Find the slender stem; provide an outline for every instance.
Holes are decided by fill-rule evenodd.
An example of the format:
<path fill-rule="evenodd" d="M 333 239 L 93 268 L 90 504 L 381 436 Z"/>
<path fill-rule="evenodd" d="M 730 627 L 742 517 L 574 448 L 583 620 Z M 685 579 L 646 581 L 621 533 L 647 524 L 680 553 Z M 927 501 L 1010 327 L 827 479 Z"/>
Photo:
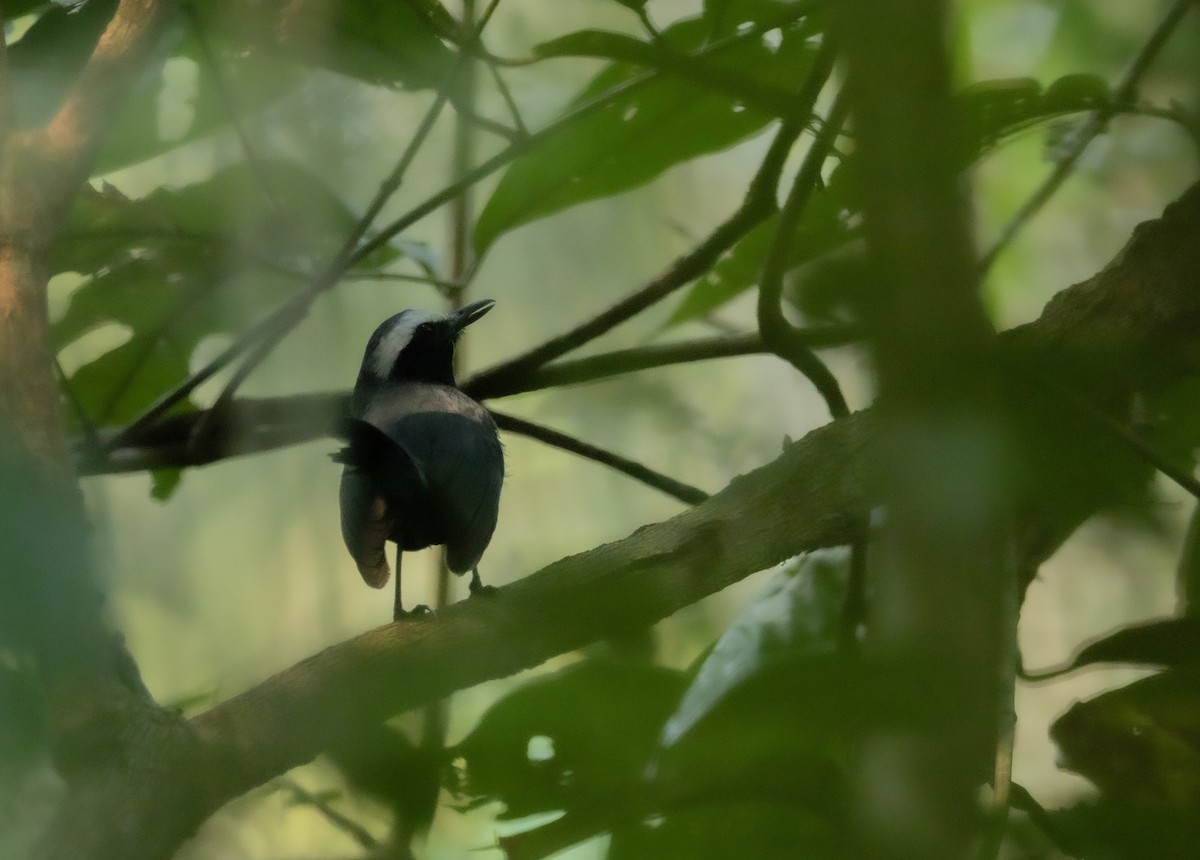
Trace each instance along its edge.
<path fill-rule="evenodd" d="M 519 134 L 523 136 L 530 134 L 528 128 L 524 122 L 517 104 L 511 92 L 498 67 L 493 63 L 486 64 L 495 85 L 506 105 Z"/>
<path fill-rule="evenodd" d="M 459 108 L 462 118 L 474 126 L 497 136 L 510 143 L 520 139 L 528 134 L 528 130 L 523 128 L 512 128 L 502 123 L 477 113 L 464 111 Z"/>
<path fill-rule="evenodd" d="M 773 241 L 768 251 L 760 282 L 758 301 L 758 323 L 764 342 L 810 380 L 824 399 L 832 417 L 837 418 L 850 413 L 836 378 L 796 333 L 782 312 L 782 294 L 783 278 L 792 254 L 793 241 L 809 199 L 820 181 L 822 168 L 848 112 L 849 102 L 843 90 L 836 98 L 829 115 L 805 157 L 781 213 Z M 832 55 L 828 61 L 832 70 Z"/>
<path fill-rule="evenodd" d="M 989 271 L 998 256 L 1014 239 L 1021 230 L 1049 201 L 1073 171 L 1079 159 L 1092 140 L 1107 127 L 1109 121 L 1120 109 L 1116 106 L 1134 101 L 1138 85 L 1146 72 L 1195 0 L 1176 0 L 1142 48 L 1114 92 L 1111 104 L 1094 112 L 1076 131 L 1074 143 L 1041 185 L 1021 207 L 994 244 L 977 264 L 981 276 Z"/>
<path fill-rule="evenodd" d="M 333 825 L 348 835 L 364 850 L 373 851 L 379 847 L 379 843 L 364 827 L 337 810 L 323 798 L 310 792 L 291 779 L 281 778 L 275 783 L 292 794 L 296 802 L 311 806 L 329 821 Z"/>
<path fill-rule="evenodd" d="M 701 490 L 657 472 L 639 463 L 562 433 L 520 418 L 492 410 L 491 414 L 500 429 L 529 437 L 610 467 L 636 480 L 690 505 L 701 504 L 709 495 Z"/>

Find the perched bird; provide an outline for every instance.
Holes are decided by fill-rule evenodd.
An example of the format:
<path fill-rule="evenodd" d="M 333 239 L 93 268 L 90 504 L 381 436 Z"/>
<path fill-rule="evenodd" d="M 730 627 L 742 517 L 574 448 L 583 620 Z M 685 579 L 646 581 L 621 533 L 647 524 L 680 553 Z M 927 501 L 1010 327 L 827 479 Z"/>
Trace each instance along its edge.
<path fill-rule="evenodd" d="M 383 588 L 390 575 L 385 549 L 387 540 L 396 543 L 395 620 L 429 610 L 421 605 L 408 614 L 401 603 L 401 553 L 444 544 L 448 569 L 459 575 L 472 571 L 470 590 L 473 595 L 483 590 L 477 566 L 495 530 L 504 468 L 503 453 L 495 425 L 487 410 L 456 387 L 453 371 L 454 346 L 462 330 L 486 314 L 495 304 L 485 299 L 445 315 L 406 309 L 383 322 L 369 339 L 353 393 L 347 446 L 333 457 L 344 465 L 340 488 L 341 525 L 344 541 L 364 580 L 372 587 Z"/>

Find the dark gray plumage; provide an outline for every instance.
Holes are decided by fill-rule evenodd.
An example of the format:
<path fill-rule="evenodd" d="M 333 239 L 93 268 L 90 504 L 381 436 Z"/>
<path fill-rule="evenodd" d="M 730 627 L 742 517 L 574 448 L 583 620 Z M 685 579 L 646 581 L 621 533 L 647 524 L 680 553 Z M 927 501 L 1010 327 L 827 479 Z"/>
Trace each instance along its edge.
<path fill-rule="evenodd" d="M 340 489 L 342 538 L 365 581 L 374 588 L 384 587 L 390 574 L 385 552 L 387 540 L 396 543 L 396 588 L 394 618 L 406 616 L 401 603 L 400 553 L 444 544 L 448 569 L 460 575 L 472 570 L 471 593 L 481 590 L 477 566 L 495 530 L 503 473 L 503 455 L 495 425 L 485 408 L 456 388 L 453 376 L 453 347 L 461 330 L 488 312 L 495 303 L 487 299 L 443 316 L 415 310 L 402 311 L 380 325 L 369 340 L 353 395 L 347 445 L 334 459 L 345 464 Z"/>

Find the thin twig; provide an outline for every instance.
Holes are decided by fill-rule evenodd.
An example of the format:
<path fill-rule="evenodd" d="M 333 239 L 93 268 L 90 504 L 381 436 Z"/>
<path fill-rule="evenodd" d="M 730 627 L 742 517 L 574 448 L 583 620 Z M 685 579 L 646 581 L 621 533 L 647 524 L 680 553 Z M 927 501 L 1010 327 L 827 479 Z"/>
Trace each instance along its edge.
<path fill-rule="evenodd" d="M 501 138 L 510 144 L 526 136 L 529 132 L 524 129 L 516 129 L 473 111 L 467 111 L 457 107 L 456 109 L 464 119 L 474 126 Z"/>
<path fill-rule="evenodd" d="M 477 40 L 487 26 L 499 6 L 500 0 L 490 0 L 488 5 L 479 17 L 478 21 L 475 25 L 475 32 Z"/>
<path fill-rule="evenodd" d="M 794 336 L 795 329 L 785 318 L 782 309 L 782 287 L 795 235 L 807 204 L 821 177 L 821 170 L 844 121 L 849 105 L 844 90 L 838 94 L 828 117 L 806 155 L 780 215 L 777 228 L 763 267 L 758 296 L 758 325 L 764 341 L 772 350 L 785 359 L 810 380 L 824 399 L 832 417 L 839 418 L 850 413 L 836 378 L 802 339 Z"/>
<path fill-rule="evenodd" d="M 501 96 L 507 107 L 519 134 L 528 136 L 529 130 L 523 120 L 518 106 L 511 92 L 498 67 L 494 64 L 489 62 L 486 66 Z"/>
<path fill-rule="evenodd" d="M 375 851 L 379 846 L 379 842 L 364 827 L 337 810 L 324 799 L 310 792 L 293 780 L 286 778 L 281 778 L 276 781 L 277 785 L 291 793 L 294 797 L 296 802 L 311 806 L 322 815 L 333 825 L 348 835 L 362 848 L 367 851 Z"/>
<path fill-rule="evenodd" d="M 639 463 L 577 439 L 568 435 L 504 413 L 499 413 L 492 410 L 492 415 L 500 429 L 529 437 L 610 467 L 636 480 L 690 505 L 699 504 L 710 496 L 704 491 L 657 472 Z"/>
<path fill-rule="evenodd" d="M 390 272 L 350 271 L 342 275 L 342 281 L 394 281 L 424 284 L 433 287 L 443 294 L 453 293 L 461 289 L 461 284 L 455 281 L 424 275 Z M 298 277 L 302 277 L 302 273 L 293 273 Z"/>
<path fill-rule="evenodd" d="M 1058 162 L 1051 173 L 1014 216 L 995 243 L 977 264 L 981 277 L 988 272 L 998 256 L 1015 238 L 1020 231 L 1049 201 L 1073 171 L 1079 159 L 1092 140 L 1107 127 L 1108 123 L 1119 110 L 1118 105 L 1134 101 L 1140 81 L 1190 7 L 1195 5 L 1195 0 L 1176 0 L 1138 54 L 1115 91 L 1110 104 L 1094 112 L 1075 132 L 1073 145 Z"/>

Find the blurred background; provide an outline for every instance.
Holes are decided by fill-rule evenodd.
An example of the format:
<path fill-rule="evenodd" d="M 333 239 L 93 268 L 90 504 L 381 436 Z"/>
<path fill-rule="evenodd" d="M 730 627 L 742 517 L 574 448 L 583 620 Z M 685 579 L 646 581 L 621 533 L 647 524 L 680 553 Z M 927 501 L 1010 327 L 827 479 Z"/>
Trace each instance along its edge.
<path fill-rule="evenodd" d="M 168 501 L 153 499 L 149 475 L 86 479 L 111 611 L 157 700 L 201 710 L 332 644 L 390 620 L 390 598 L 363 586 L 340 540 L 333 439 L 187 471 Z M 522 227 L 500 239 L 481 262 L 467 299 L 494 298 L 498 306 L 461 342 L 462 375 L 488 366 L 595 314 L 657 273 L 734 211 L 770 137 L 763 133 L 732 150 L 688 162 L 641 188 Z M 497 401 L 494 406 L 599 444 L 710 492 L 778 455 L 782 445 L 829 420 L 822 401 L 791 368 L 771 357 L 745 357 L 669 368 Z M 1055 291 L 1091 276 L 1115 255 L 1137 223 L 1155 216 L 1196 177 L 1196 142 L 1177 124 L 1152 116 L 1121 116 L 1089 147 L 1070 181 L 997 260 L 985 286 L 996 324 L 1003 329 L 1034 319 Z M 1021 617 L 1021 645 L 1028 667 L 1056 664 L 1084 640 L 1121 624 L 1172 612 L 1174 563 L 1191 504 L 1180 490 L 1162 485 L 1151 517 L 1093 520 L 1042 569 Z M 480 568 L 486 582 L 499 585 L 682 510 L 680 503 L 605 468 L 524 438 L 505 435 L 507 475 L 498 530 Z M 1168 5 L 1164 2 L 973 0 L 960 3 L 954 40 L 962 85 L 1000 78 L 1033 78 L 1044 84 L 1073 71 L 1117 81 Z M 367 86 L 331 73 L 312 73 L 289 97 L 244 118 L 244 131 L 261 155 L 284 154 L 305 164 L 352 206 L 364 207 L 434 96 Z M 364 279 L 330 290 L 241 390 L 248 396 L 343 390 L 353 383 L 366 339 L 380 321 L 401 308 L 446 308 L 444 297 L 426 284 Z M 237 858 L 352 856 L 356 847 L 343 831 L 282 793 L 257 791 L 213 818 L 182 856 Z M 1047 726 L 1075 700 L 1135 678 L 1135 672 L 1095 669 L 1042 685 L 1019 685 L 1015 777 L 1049 807 L 1088 790 L 1087 782 L 1058 770 Z M 1037 126 L 986 157 L 971 174 L 979 248 L 988 248 L 1050 168 L 1048 155 L 1072 125 Z M 591 0 L 504 0 L 486 36 L 496 55 L 522 57 L 532 45 L 586 26 L 637 32 L 637 20 L 624 8 Z M 244 158 L 239 136 L 228 130 L 103 178 L 121 193 L 136 198 L 161 185 L 184 186 Z M 654 630 L 658 662 L 683 669 L 703 651 L 765 582 L 765 571 L 666 620 Z M 532 129 L 550 121 L 603 64 L 572 60 L 505 70 L 514 97 Z M 748 294 L 703 321 L 664 329 L 676 303 L 669 302 L 602 339 L 591 351 L 754 328 L 753 296 Z M 1142 102 L 1195 108 L 1200 58 L 1195 19 L 1187 21 L 1143 80 Z M 452 119 L 446 112 L 383 217 L 397 216 L 451 179 Z M 457 858 L 463 845 L 490 847 L 497 831 L 488 807 L 464 814 L 440 807 L 423 856 Z M 161 133 L 187 125 L 200 70 L 188 60 L 171 59 L 156 119 Z M 461 692 L 451 703 L 448 741 L 462 739 L 489 704 L 526 675 Z M 848 348 L 825 353 L 855 409 L 871 402 L 865 357 Z M 441 211 L 403 236 L 427 246 L 440 272 L 448 272 L 452 226 Z M 59 356 L 68 375 L 126 337 L 116 325 L 77 339 Z M 406 603 L 432 602 L 438 556 L 430 550 L 405 560 Z M 339 786 L 339 772 L 321 760 L 290 775 L 313 792 Z M 700 2 L 650 0 L 649 17 L 663 25 L 700 9 Z M 81 276 L 63 273 L 51 284 L 52 313 L 63 314 Z M 479 112 L 504 115 L 499 93 L 480 77 Z M 197 368 L 229 341 L 212 335 L 187 360 Z M 366 804 L 353 811 L 368 828 L 383 828 L 385 813 Z M 226 380 L 218 376 L 194 399 L 208 403 Z M 573 859 L 603 855 L 596 844 L 576 848 Z M 494 179 L 478 187 L 475 208 L 485 200 Z M 417 735 L 418 715 L 397 721 Z M 500 144 L 480 132 L 484 155 Z M 536 673 L 577 659 L 567 655 Z"/>

